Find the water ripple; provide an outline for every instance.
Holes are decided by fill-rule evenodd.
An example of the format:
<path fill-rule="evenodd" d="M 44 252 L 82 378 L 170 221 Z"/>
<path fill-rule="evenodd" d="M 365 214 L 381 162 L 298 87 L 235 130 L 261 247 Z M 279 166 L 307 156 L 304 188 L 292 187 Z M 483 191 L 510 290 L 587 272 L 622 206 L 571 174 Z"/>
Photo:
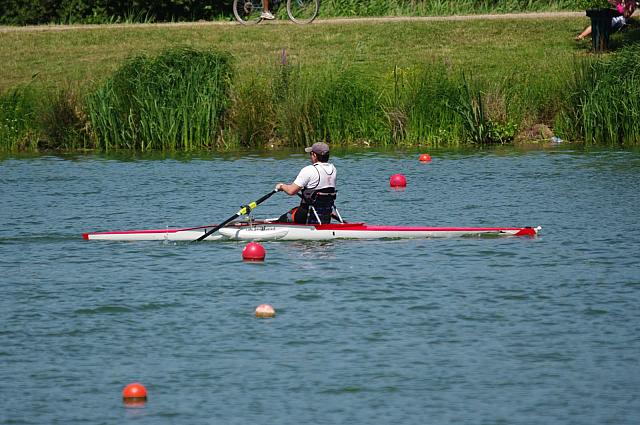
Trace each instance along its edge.
<path fill-rule="evenodd" d="M 84 231 L 211 223 L 230 216 L 241 204 L 262 194 L 258 183 L 293 179 L 306 156 L 233 158 L 150 159 L 44 157 L 0 162 L 2 200 L 0 239 L 0 374 L 11 386 L 0 386 L 3 423 L 211 423 L 240 424 L 267 419 L 280 424 L 319 423 L 457 423 L 515 424 L 548 423 L 633 423 L 640 414 L 640 403 L 634 395 L 640 383 L 637 365 L 640 292 L 640 266 L 636 258 L 640 240 L 638 184 L 640 180 L 640 157 L 637 152 L 613 151 L 546 150 L 523 152 L 432 153 L 433 163 L 427 168 L 416 162 L 413 153 L 335 155 L 341 178 L 340 212 L 349 219 L 385 224 L 478 225 L 544 225 L 540 238 L 351 241 L 319 243 L 265 243 L 268 258 L 260 265 L 241 261 L 242 243 L 94 243 L 80 239 Z M 136 379 L 146 384 L 151 396 L 144 409 L 124 409 L 119 398 L 123 385 Z M 292 198 L 276 195 L 260 207 L 260 216 L 275 216 L 292 206 Z M 388 176 L 399 169 L 405 173 L 411 185 L 403 192 L 388 191 Z M 274 319 L 256 319 L 254 309 L 261 303 L 271 303 L 278 312 Z M 256 184 L 238 191 L 237 183 L 249 175 Z"/>

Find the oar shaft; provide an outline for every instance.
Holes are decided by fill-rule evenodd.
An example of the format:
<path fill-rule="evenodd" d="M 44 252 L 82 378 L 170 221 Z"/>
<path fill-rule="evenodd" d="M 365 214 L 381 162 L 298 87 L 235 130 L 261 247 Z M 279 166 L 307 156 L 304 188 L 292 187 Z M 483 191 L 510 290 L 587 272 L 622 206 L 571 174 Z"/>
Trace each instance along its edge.
<path fill-rule="evenodd" d="M 196 240 L 196 242 L 199 242 L 203 240 L 207 237 L 220 229 L 230 222 L 234 220 L 241 215 L 237 214 L 234 214 L 233 216 L 226 220 L 222 223 L 210 230 L 205 233 Z"/>
<path fill-rule="evenodd" d="M 260 204 L 277 192 L 277 190 L 273 190 L 256 201 L 242 207 L 238 212 L 222 223 L 210 230 L 206 232 L 195 241 L 200 242 L 226 225 L 240 216 L 248 214 Z"/>

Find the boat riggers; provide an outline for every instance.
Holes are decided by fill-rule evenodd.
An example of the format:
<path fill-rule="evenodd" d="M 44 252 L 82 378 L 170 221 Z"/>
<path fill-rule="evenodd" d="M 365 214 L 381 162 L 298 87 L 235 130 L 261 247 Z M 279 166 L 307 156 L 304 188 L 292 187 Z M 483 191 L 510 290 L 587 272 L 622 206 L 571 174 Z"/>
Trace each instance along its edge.
<path fill-rule="evenodd" d="M 325 188 L 318 190 L 306 190 L 302 193 L 298 192 L 298 195 L 301 199 L 300 205 L 292 209 L 278 218 L 277 222 L 285 222 L 303 224 L 326 224 L 330 223 L 332 218 L 337 220 L 341 223 L 345 223 L 335 205 L 337 191 L 333 188 Z"/>
<path fill-rule="evenodd" d="M 239 216 L 245 215 L 248 215 L 251 211 L 257 207 L 257 203 L 255 202 L 250 203 L 250 204 L 242 206 L 240 210 L 235 214 Z"/>

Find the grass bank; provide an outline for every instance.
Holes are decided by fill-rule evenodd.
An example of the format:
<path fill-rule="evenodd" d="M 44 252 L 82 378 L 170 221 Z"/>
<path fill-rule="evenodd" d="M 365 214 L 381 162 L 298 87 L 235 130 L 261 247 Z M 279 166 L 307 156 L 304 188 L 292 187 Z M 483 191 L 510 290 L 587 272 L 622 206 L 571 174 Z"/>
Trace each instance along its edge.
<path fill-rule="evenodd" d="M 311 140 L 325 139 L 333 143 L 442 145 L 464 143 L 509 142 L 520 135 L 536 138 L 536 123 L 559 128 L 574 139 L 601 142 L 598 135 L 590 139 L 587 131 L 570 133 L 568 123 L 579 118 L 564 112 L 562 124 L 556 123 L 563 110 L 576 106 L 575 92 L 566 91 L 576 79 L 576 64 L 589 57 L 587 44 L 573 42 L 573 37 L 587 22 L 580 18 L 539 19 L 327 24 L 302 27 L 278 23 L 247 28 L 235 25 L 203 25 L 164 27 L 147 26 L 1 33 L 0 58 L 6 65 L 0 77 L 1 112 L 5 130 L 0 129 L 3 149 L 62 147 L 104 147 L 95 136 L 96 123 L 87 107 L 89 95 L 103 89 L 110 79 L 132 56 L 141 55 L 151 58 L 170 48 L 186 47 L 200 51 L 226 51 L 233 56 L 233 72 L 229 74 L 228 100 L 216 129 L 215 142 L 202 143 L 201 147 L 268 146 L 304 144 Z M 613 45 L 617 48 L 637 35 L 636 29 L 614 36 Z"/>

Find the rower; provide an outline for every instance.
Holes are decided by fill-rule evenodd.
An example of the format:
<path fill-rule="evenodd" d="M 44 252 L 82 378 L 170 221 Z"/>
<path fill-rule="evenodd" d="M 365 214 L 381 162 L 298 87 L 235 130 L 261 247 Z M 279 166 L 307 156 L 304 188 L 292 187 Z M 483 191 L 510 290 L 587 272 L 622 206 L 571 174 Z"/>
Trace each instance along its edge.
<path fill-rule="evenodd" d="M 281 216 L 277 221 L 281 222 L 291 222 L 303 224 L 326 224 L 330 222 L 332 217 L 336 218 L 341 222 L 343 222 L 335 206 L 335 201 L 337 193 L 336 186 L 337 171 L 334 165 L 328 162 L 329 158 L 329 146 L 322 142 L 318 142 L 309 147 L 305 148 L 305 152 L 310 153 L 311 165 L 303 167 L 292 184 L 276 183 L 275 191 L 285 191 L 289 196 L 298 195 L 302 198 L 299 205 Z"/>

